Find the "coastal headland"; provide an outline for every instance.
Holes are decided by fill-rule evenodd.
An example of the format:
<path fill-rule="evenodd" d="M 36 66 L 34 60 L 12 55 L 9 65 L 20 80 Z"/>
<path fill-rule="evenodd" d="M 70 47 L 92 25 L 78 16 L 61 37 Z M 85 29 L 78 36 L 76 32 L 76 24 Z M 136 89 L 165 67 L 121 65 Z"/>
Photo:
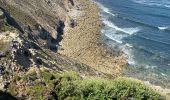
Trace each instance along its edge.
<path fill-rule="evenodd" d="M 103 100 L 107 99 L 111 100 L 116 99 L 121 99 L 123 100 L 135 98 L 146 98 L 155 100 L 157 98 L 164 100 L 165 96 L 159 92 L 148 83 L 144 83 L 141 81 L 134 79 L 125 77 L 121 77 L 123 69 L 127 64 L 126 55 L 123 53 L 115 54 L 114 50 L 108 47 L 103 41 L 101 30 L 103 26 L 99 8 L 95 2 L 90 0 L 0 0 L 0 73 L 0 99 L 5 100 L 10 99 L 15 100 L 19 99 L 28 100 L 62 100 L 99 99 L 103 98 Z M 162 88 L 156 88 L 162 90 Z"/>

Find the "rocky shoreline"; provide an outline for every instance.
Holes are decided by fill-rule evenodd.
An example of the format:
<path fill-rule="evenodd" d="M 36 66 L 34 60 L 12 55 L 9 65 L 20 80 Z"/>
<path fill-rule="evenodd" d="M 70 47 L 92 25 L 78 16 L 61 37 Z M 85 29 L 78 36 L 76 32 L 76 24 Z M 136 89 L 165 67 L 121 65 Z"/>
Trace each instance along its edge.
<path fill-rule="evenodd" d="M 120 55 L 115 54 L 113 50 L 103 43 L 102 39 L 101 30 L 103 25 L 100 14 L 100 9 L 96 3 L 95 1 L 89 0 L 84 1 L 82 0 L 78 0 L 82 3 L 86 5 L 84 8 L 83 7 L 79 16 L 74 16 L 76 21 L 77 19 L 78 21 L 78 25 L 73 29 L 68 29 L 66 30 L 60 45 L 61 45 L 61 50 L 59 50 L 59 54 L 65 55 L 71 58 L 75 59 L 92 67 L 104 73 L 113 75 L 113 77 L 121 76 L 122 72 L 122 69 L 128 64 L 126 56 L 124 53 L 118 54 Z M 153 85 L 146 81 L 143 81 L 144 84 L 161 93 L 166 94 L 170 94 L 170 89 L 165 89 L 160 86 L 157 86 Z"/>
<path fill-rule="evenodd" d="M 76 12 L 76 9 L 71 10 L 75 13 L 71 13 L 71 15 L 77 23 L 77 25 L 73 28 L 66 27 L 64 31 L 63 38 L 61 42 L 59 43 L 60 45 L 58 52 L 61 54 L 69 57 L 79 61 L 100 71 L 104 73 L 110 74 L 114 76 L 117 76 L 121 74 L 122 68 L 123 66 L 127 64 L 126 59 L 124 55 L 115 56 L 112 52 L 110 52 L 102 41 L 101 33 L 102 23 L 100 15 L 99 16 L 100 11 L 99 7 L 96 4 L 96 3 L 90 0 L 78 0 L 78 4 L 82 4 L 81 10 L 77 11 Z"/>

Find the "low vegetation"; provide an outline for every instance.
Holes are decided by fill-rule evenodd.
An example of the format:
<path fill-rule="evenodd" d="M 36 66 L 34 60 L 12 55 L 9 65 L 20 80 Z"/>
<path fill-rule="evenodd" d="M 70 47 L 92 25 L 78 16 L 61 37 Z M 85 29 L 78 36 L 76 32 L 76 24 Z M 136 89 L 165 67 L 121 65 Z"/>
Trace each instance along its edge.
<path fill-rule="evenodd" d="M 13 28 L 7 23 L 5 19 L 0 19 L 0 32 L 3 32 L 13 30 Z"/>
<path fill-rule="evenodd" d="M 130 100 L 132 99 L 137 100 L 162 100 L 166 99 L 160 94 L 149 88 L 137 80 L 121 77 L 122 78 L 117 78 L 113 80 L 110 80 L 98 78 L 93 78 L 85 77 L 83 78 L 73 72 L 61 73 L 51 73 L 47 71 L 42 71 L 38 72 L 32 71 L 32 72 L 22 77 L 16 77 L 10 85 L 8 89 L 8 92 L 15 96 L 19 97 L 24 95 L 28 95 L 31 97 L 35 97 L 30 99 L 37 100 L 55 99 L 60 100 L 100 100 Z M 20 87 L 17 86 L 18 82 L 20 86 Z"/>

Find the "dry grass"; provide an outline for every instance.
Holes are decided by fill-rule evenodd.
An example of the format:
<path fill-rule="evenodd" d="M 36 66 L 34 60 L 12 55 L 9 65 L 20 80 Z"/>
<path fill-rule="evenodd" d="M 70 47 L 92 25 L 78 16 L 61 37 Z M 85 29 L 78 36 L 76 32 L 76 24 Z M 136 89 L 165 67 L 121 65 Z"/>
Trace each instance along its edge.
<path fill-rule="evenodd" d="M 10 45 L 9 47 L 9 42 L 3 41 L 5 40 L 0 40 L 0 50 L 1 52 L 5 52 L 9 49 Z"/>

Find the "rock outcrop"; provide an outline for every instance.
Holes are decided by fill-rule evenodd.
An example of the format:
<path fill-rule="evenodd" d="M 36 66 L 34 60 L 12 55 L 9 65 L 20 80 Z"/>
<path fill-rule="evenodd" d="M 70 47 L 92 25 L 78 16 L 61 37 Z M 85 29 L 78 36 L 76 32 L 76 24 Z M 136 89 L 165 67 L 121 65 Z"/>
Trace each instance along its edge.
<path fill-rule="evenodd" d="M 57 49 L 58 41 L 58 37 L 59 39 L 61 38 L 60 35 L 63 34 L 63 29 L 66 22 L 67 18 L 71 18 L 70 17 L 68 14 L 69 11 L 75 7 L 76 7 L 76 3 L 72 0 L 40 0 L 42 1 L 36 0 L 12 0 L 1 0 L 0 3 L 0 7 L 5 10 L 6 13 L 4 13 L 8 16 L 8 20 L 11 22 L 9 17 L 12 17 L 20 27 L 20 30 L 27 33 L 28 34 L 30 38 L 34 39 L 35 41 L 39 41 L 39 42 L 41 45 L 53 50 L 55 50 Z M 73 21 L 71 26 L 76 26 L 74 25 L 73 25 Z M 15 25 L 12 23 L 11 23 L 11 24 Z"/>
<path fill-rule="evenodd" d="M 3 19 L 4 18 L 4 14 L 2 10 L 0 8 L 0 19 Z"/>

